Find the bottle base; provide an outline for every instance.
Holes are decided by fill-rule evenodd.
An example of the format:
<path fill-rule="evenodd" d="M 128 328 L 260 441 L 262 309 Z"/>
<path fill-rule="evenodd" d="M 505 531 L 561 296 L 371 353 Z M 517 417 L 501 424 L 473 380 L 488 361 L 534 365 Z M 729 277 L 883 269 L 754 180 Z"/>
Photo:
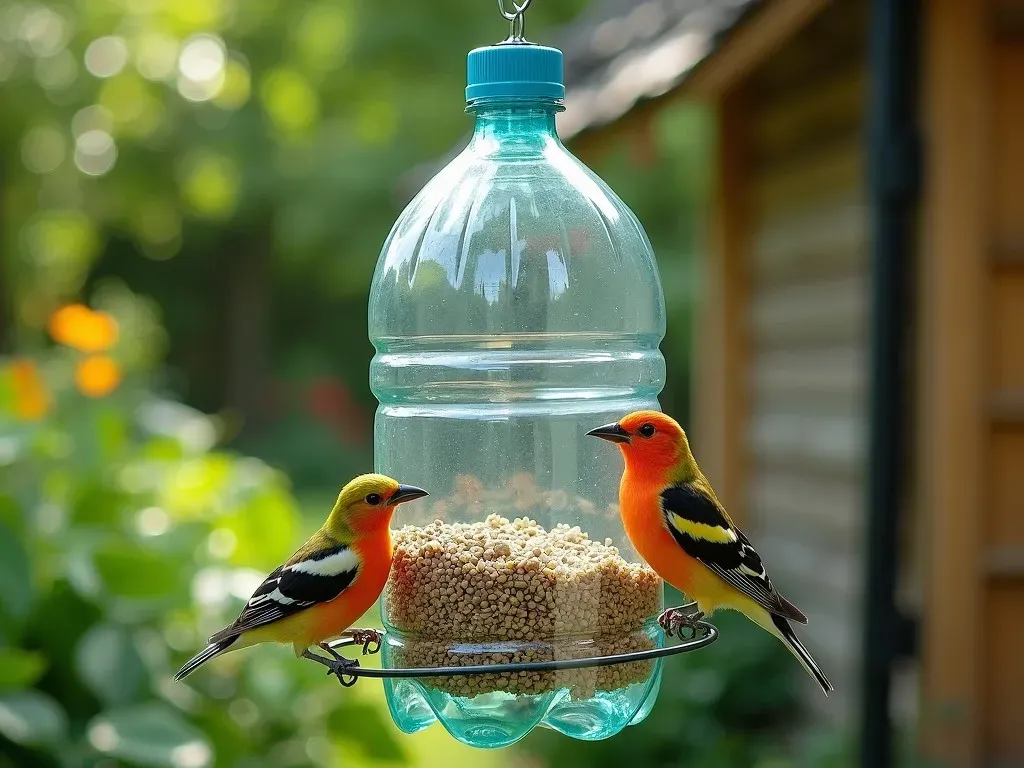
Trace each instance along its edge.
<path fill-rule="evenodd" d="M 647 679 L 617 690 L 597 691 L 587 698 L 574 698 L 568 688 L 532 695 L 519 695 L 498 691 L 467 697 L 459 697 L 431 687 L 428 680 L 386 679 L 384 683 L 388 705 L 395 723 L 404 733 L 416 733 L 438 721 L 457 740 L 469 746 L 488 749 L 506 747 L 520 740 L 537 726 L 549 728 L 572 738 L 591 741 L 609 738 L 628 726 L 642 722 L 654 706 L 660 687 L 662 661 L 656 660 L 651 674 Z"/>

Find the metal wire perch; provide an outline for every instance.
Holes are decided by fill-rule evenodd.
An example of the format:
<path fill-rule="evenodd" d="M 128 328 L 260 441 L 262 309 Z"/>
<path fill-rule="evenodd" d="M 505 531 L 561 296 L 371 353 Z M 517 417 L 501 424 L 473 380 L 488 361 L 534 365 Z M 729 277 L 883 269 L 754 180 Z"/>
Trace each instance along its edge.
<path fill-rule="evenodd" d="M 343 686 L 350 687 L 361 677 L 374 678 L 410 678 L 451 677 L 471 675 L 513 673 L 525 671 L 546 672 L 614 665 L 663 658 L 705 647 L 717 639 L 718 631 L 713 625 L 703 620 L 703 615 L 696 610 L 696 602 L 666 611 L 662 618 L 670 614 L 674 616 L 673 631 L 666 633 L 678 635 L 680 642 L 672 645 L 640 651 L 576 659 L 566 659 L 534 662 L 438 667 L 390 668 L 362 668 L 358 659 L 347 659 L 339 653 L 340 649 L 361 645 L 363 656 L 380 652 L 385 632 L 371 629 L 352 630 L 348 635 L 321 647 L 332 655 L 331 659 L 310 653 L 305 657 L 327 666 L 329 675 L 336 675 Z M 690 616 L 690 621 L 679 619 Z"/>
<path fill-rule="evenodd" d="M 525 36 L 525 12 L 529 7 L 533 0 L 522 0 L 521 4 L 516 2 L 516 0 L 510 0 L 515 12 L 510 12 L 505 9 L 505 0 L 497 0 L 499 11 L 504 18 L 510 22 L 510 32 L 509 36 L 503 43 L 527 43 Z"/>

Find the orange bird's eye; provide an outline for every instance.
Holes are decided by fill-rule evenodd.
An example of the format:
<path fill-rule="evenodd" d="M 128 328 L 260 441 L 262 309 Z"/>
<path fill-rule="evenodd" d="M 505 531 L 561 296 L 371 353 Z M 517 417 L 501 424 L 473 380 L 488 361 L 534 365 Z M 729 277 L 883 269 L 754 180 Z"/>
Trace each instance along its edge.
<path fill-rule="evenodd" d="M 382 497 L 376 493 L 371 493 L 364 498 L 367 504 L 374 506 L 378 505 L 382 501 Z"/>
<path fill-rule="evenodd" d="M 649 423 L 644 423 L 638 431 L 639 435 L 644 438 L 649 438 L 653 436 L 656 431 L 654 426 Z"/>

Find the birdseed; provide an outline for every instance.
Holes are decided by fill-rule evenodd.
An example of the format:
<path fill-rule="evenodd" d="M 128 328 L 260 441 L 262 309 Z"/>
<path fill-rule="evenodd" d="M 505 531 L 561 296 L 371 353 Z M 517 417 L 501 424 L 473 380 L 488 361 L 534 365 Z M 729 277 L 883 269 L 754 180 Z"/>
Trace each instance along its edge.
<path fill-rule="evenodd" d="M 627 562 L 609 540 L 594 541 L 579 527 L 559 524 L 549 531 L 528 517 L 507 518 L 493 513 L 482 522 L 449 524 L 439 520 L 425 527 L 407 526 L 394 533 L 395 553 L 391 574 L 383 596 L 387 623 L 401 634 L 387 650 L 395 667 L 464 666 L 592 657 L 652 649 L 658 636 L 648 621 L 661 609 L 662 581 L 647 565 Z M 423 679 L 424 684 L 458 697 L 500 691 L 518 694 L 537 694 L 568 687 L 575 698 L 589 698 L 597 691 L 616 690 L 649 678 L 655 663 L 648 661 L 553 672 L 532 671 Z"/>

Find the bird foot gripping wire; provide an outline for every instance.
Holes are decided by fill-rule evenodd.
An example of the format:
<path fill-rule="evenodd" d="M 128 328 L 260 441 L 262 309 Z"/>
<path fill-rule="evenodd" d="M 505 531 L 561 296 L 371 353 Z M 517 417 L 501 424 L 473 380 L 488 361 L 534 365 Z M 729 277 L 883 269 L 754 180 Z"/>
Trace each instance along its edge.
<path fill-rule="evenodd" d="M 343 687 L 350 687 L 354 685 L 358 678 L 352 671 L 360 666 L 360 662 L 355 659 L 348 659 L 342 656 L 335 648 L 341 648 L 358 645 L 362 647 L 363 655 L 374 654 L 380 651 L 383 635 L 376 629 L 355 629 L 349 631 L 340 639 L 331 644 L 323 643 L 318 646 L 333 658 L 327 658 L 308 650 L 303 653 L 303 657 L 324 665 L 328 668 L 328 675 L 335 675 Z"/>
<path fill-rule="evenodd" d="M 658 618 L 658 622 L 669 637 L 678 636 L 682 639 L 693 639 L 701 628 L 702 621 L 706 614 L 696 609 L 696 603 L 691 603 L 677 608 L 671 608 L 663 612 Z M 684 635 L 683 630 L 689 630 L 688 635 Z"/>

